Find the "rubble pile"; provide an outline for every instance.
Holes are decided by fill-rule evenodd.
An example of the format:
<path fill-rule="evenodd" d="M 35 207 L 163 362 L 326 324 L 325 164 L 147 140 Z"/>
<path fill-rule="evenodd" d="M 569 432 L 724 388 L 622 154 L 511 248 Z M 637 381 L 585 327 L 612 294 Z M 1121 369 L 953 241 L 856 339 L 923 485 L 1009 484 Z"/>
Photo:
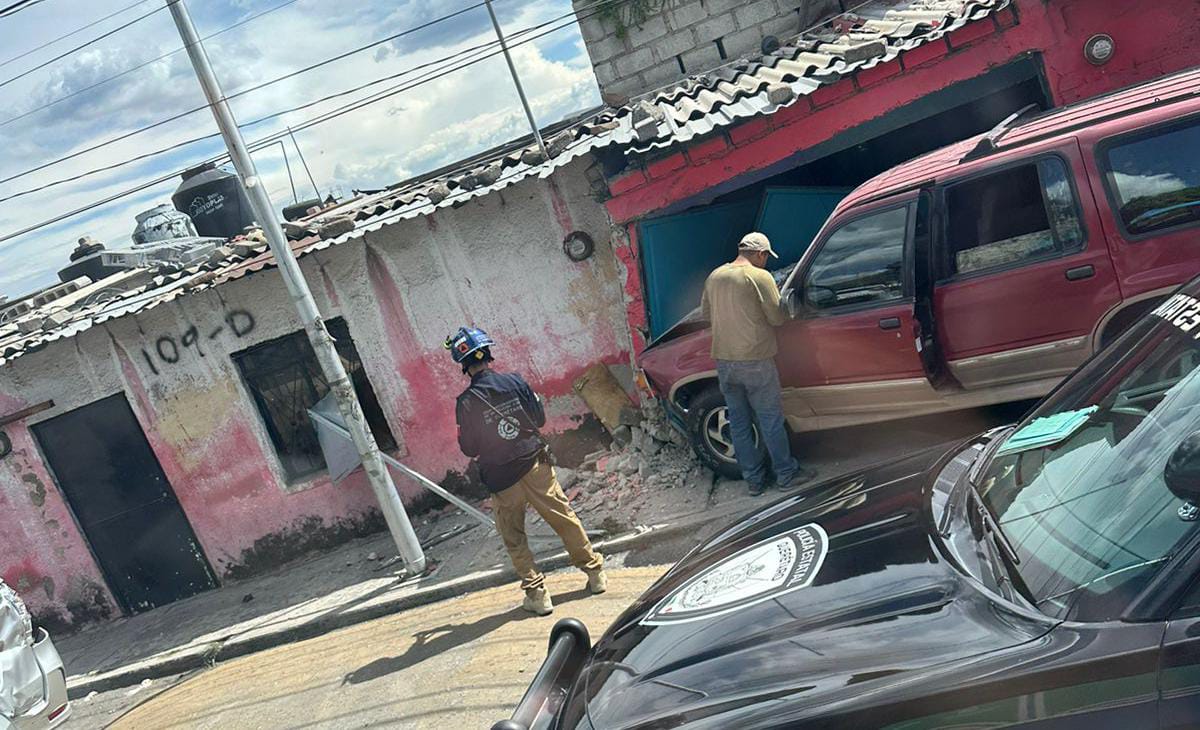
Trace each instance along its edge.
<path fill-rule="evenodd" d="M 577 510 L 591 519 L 609 523 L 605 530 L 632 526 L 640 522 L 652 522 L 656 516 L 675 513 L 689 505 L 703 504 L 713 483 L 713 474 L 696 460 L 685 438 L 667 422 L 660 405 L 652 402 L 622 415 L 622 426 L 618 428 L 611 449 L 590 454 L 577 469 L 557 467 L 559 480 Z M 688 487 L 678 493 L 664 495 L 664 490 L 673 490 L 680 487 Z"/>

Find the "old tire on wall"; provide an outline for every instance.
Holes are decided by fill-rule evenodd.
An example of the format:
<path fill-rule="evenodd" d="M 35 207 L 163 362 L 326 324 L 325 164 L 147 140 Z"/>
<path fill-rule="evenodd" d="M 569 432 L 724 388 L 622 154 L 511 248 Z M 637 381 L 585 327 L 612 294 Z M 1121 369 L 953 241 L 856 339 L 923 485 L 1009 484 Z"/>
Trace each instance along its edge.
<path fill-rule="evenodd" d="M 688 405 L 688 436 L 694 451 L 702 463 L 722 476 L 731 479 L 741 479 L 742 475 L 736 459 L 729 427 L 727 410 L 724 399 L 718 387 L 714 384 L 692 397 Z M 758 436 L 756 428 L 755 437 L 757 443 Z"/>

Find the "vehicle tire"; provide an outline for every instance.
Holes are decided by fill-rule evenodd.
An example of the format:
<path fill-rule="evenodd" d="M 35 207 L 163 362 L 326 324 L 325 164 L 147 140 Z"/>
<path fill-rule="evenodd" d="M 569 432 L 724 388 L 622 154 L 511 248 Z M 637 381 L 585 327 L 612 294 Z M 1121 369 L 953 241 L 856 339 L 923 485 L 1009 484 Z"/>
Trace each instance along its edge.
<path fill-rule="evenodd" d="M 726 404 L 718 387 L 714 384 L 694 396 L 688 404 L 689 413 L 687 426 L 688 436 L 694 451 L 702 463 L 722 476 L 735 480 L 743 478 L 737 462 L 729 428 Z M 756 428 L 755 433 L 756 442 L 758 437 Z"/>

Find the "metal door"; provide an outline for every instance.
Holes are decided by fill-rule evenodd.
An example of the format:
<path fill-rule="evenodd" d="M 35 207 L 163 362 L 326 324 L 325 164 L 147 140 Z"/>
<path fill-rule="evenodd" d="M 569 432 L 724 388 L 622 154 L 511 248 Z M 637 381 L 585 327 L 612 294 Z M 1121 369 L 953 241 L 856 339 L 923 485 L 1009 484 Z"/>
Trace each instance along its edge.
<path fill-rule="evenodd" d="M 127 612 L 142 612 L 215 587 L 214 575 L 161 467 L 123 394 L 117 394 L 31 427 L 59 487 L 70 506 L 116 598 Z"/>

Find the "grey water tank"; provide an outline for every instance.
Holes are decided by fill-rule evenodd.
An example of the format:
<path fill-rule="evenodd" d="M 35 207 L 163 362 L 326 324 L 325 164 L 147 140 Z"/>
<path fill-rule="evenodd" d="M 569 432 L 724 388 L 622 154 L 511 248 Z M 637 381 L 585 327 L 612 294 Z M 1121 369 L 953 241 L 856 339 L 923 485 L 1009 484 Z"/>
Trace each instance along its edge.
<path fill-rule="evenodd" d="M 255 222 L 251 206 L 243 190 L 238 176 L 208 163 L 188 170 L 182 174 L 183 181 L 172 196 L 172 202 L 177 210 L 187 214 L 191 219 L 199 235 L 226 238 L 231 238 L 240 234 Z"/>

